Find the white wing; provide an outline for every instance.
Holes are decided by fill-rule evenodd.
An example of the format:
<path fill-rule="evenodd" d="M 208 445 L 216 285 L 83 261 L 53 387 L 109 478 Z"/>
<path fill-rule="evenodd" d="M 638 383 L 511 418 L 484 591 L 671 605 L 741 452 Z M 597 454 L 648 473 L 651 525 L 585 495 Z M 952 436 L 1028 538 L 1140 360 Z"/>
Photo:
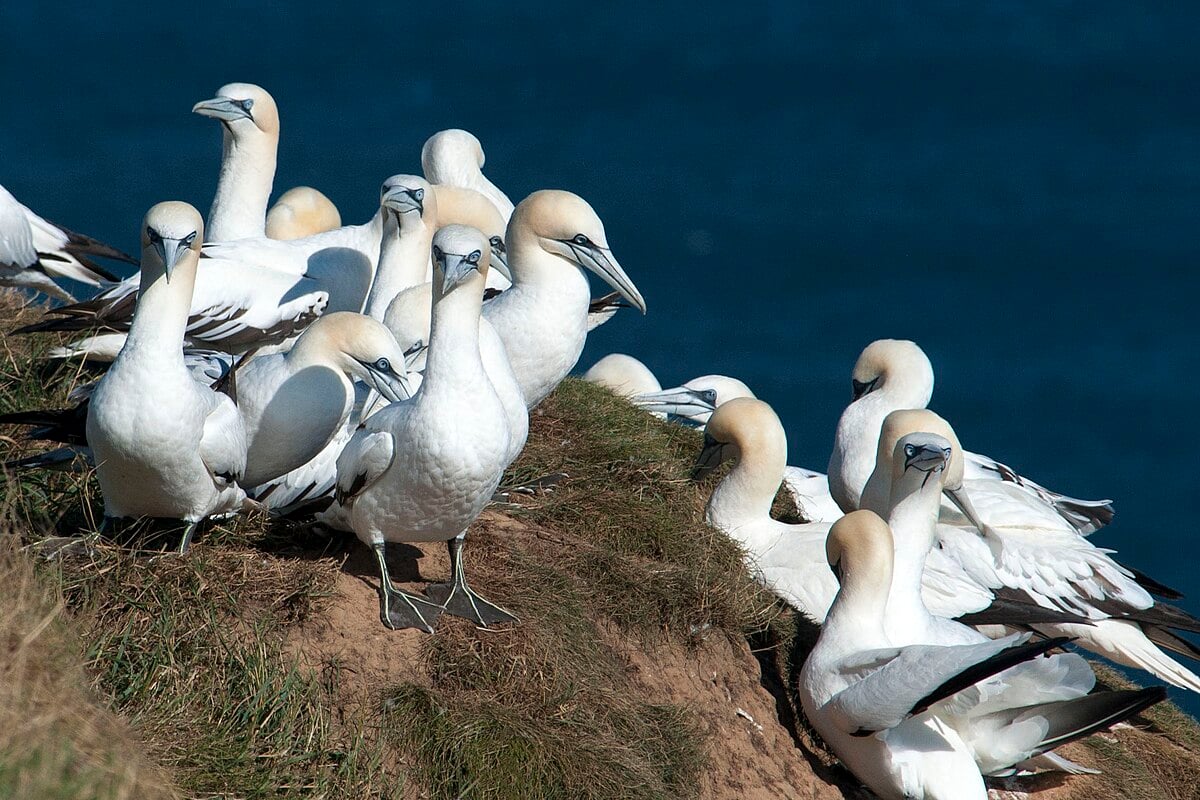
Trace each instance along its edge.
<path fill-rule="evenodd" d="M 1081 500 L 1052 491 L 1021 475 L 1008 466 L 987 456 L 965 451 L 964 481 L 1004 481 L 1018 488 L 1038 504 L 1050 509 L 1082 535 L 1088 535 L 1111 522 L 1114 514 L 1111 500 Z"/>
<path fill-rule="evenodd" d="M 31 268 L 37 261 L 37 253 L 33 243 L 32 234 L 21 205 L 4 188 L 0 186 L 0 266 L 21 269 Z"/>
<path fill-rule="evenodd" d="M 224 242 L 206 242 L 203 246 L 203 254 L 209 257 L 231 260 L 248 266 L 269 269 L 295 275 L 302 275 L 309 271 L 309 258 L 325 248 L 346 248 L 358 251 L 366 255 L 373 265 L 378 263 L 380 244 L 380 236 L 377 231 L 372 235 L 370 223 L 366 225 L 352 225 L 294 240 L 276 240 L 265 237 L 250 238 Z"/>
<path fill-rule="evenodd" d="M 221 394 L 209 393 L 212 406 L 205 420 L 199 451 L 201 458 L 211 474 L 217 479 L 225 483 L 234 483 L 243 473 L 245 468 L 247 443 L 244 428 L 236 406 L 230 398 Z"/>
<path fill-rule="evenodd" d="M 342 504 L 348 504 L 358 494 L 379 479 L 391 464 L 394 456 L 394 440 L 391 432 L 377 431 L 360 428 L 346 445 L 337 459 L 336 500 Z"/>

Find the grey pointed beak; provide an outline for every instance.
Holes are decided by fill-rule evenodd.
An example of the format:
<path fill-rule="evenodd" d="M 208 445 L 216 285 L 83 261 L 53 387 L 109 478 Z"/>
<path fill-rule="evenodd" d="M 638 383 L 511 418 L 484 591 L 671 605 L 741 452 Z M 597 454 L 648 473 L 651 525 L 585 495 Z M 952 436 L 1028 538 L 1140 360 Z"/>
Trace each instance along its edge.
<path fill-rule="evenodd" d="M 383 370 L 370 363 L 361 362 L 365 368 L 370 385 L 391 403 L 401 402 L 410 399 L 414 393 L 409 380 L 407 374 L 401 374 L 392 369 Z"/>
<path fill-rule="evenodd" d="M 649 393 L 645 393 L 633 396 L 630 400 L 633 404 L 650 412 L 686 418 L 701 423 L 706 422 L 708 416 L 716 409 L 716 393 L 713 389 L 703 390 L 696 390 L 681 386 L 675 388 Z"/>
<path fill-rule="evenodd" d="M 502 275 L 511 283 L 513 279 L 508 263 L 506 246 L 500 236 L 492 236 L 489 241 L 491 249 L 490 267 L 496 270 Z"/>
<path fill-rule="evenodd" d="M 878 384 L 879 378 L 877 377 L 869 382 L 862 382 L 852 379 L 852 402 L 856 401 L 867 394 L 874 390 Z"/>
<path fill-rule="evenodd" d="M 216 97 L 211 99 L 199 102 L 194 105 L 192 111 L 200 115 L 220 120 L 224 122 L 229 122 L 239 119 L 253 119 L 250 109 L 245 105 L 245 101 L 240 101 L 226 97 Z"/>
<path fill-rule="evenodd" d="M 952 452 L 950 448 L 940 448 L 923 445 L 916 445 L 910 452 L 906 452 L 905 459 L 905 468 L 915 467 L 923 471 L 928 471 L 944 466 L 949 462 Z"/>
<path fill-rule="evenodd" d="M 640 292 L 608 249 L 598 245 L 582 246 L 570 240 L 560 240 L 568 249 L 577 263 L 596 274 L 616 290 L 635 307 L 645 314 L 647 309 L 645 301 Z"/>
<path fill-rule="evenodd" d="M 419 372 L 423 372 L 427 360 L 428 346 L 425 342 L 418 342 L 416 345 L 405 352 L 405 367 L 408 373 Z"/>
<path fill-rule="evenodd" d="M 705 433 L 704 446 L 695 463 L 691 476 L 692 480 L 699 480 L 717 468 L 724 460 L 724 445 Z"/>
<path fill-rule="evenodd" d="M 463 282 L 472 271 L 478 270 L 479 266 L 478 260 L 480 253 L 477 251 L 469 255 L 461 255 L 446 253 L 440 255 L 439 262 L 443 271 L 442 294 L 447 294 L 455 286 Z"/>
<path fill-rule="evenodd" d="M 188 250 L 188 245 L 184 244 L 183 240 L 164 237 L 152 245 L 158 253 L 163 262 L 166 280 L 169 284 L 172 271 L 182 254 Z"/>
<path fill-rule="evenodd" d="M 419 188 L 415 189 L 399 186 L 388 190 L 381 199 L 381 205 L 402 214 L 415 211 L 419 214 L 423 213 L 424 190 Z"/>
<path fill-rule="evenodd" d="M 983 522 L 964 488 L 960 486 L 953 489 L 949 488 L 943 489 L 943 493 L 963 514 L 974 527 L 981 533 L 987 534 L 990 528 Z"/>

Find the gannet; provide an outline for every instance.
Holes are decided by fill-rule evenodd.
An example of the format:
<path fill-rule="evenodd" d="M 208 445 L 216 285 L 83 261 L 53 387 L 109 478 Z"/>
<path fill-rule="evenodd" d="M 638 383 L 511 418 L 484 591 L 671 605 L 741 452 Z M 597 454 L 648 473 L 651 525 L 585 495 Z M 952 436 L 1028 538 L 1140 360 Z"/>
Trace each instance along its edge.
<path fill-rule="evenodd" d="M 510 436 L 504 408 L 484 369 L 479 347 L 480 314 L 489 258 L 489 243 L 476 229 L 449 225 L 435 233 L 432 323 L 426 369 L 420 389 L 409 402 L 392 404 L 366 419 L 337 460 L 337 500 L 348 508 L 355 534 L 375 551 L 380 572 L 380 617 L 389 628 L 417 627 L 428 632 L 441 610 L 466 617 L 481 626 L 514 619 L 511 614 L 479 597 L 467 585 L 461 553 L 466 529 L 491 499 L 509 460 Z M 428 587 L 432 602 L 398 590 L 391 583 L 385 558 L 385 542 L 444 541 L 448 543 L 452 566 L 452 582 Z"/>
<path fill-rule="evenodd" d="M 469 132 L 459 129 L 447 129 L 434 134 L 424 144 L 421 155 L 422 168 L 426 179 L 432 184 L 443 184 L 471 189 L 480 193 L 491 200 L 507 224 L 514 212 L 514 205 L 505 194 L 483 175 L 482 168 L 485 162 L 485 157 L 479 140 Z"/>
<path fill-rule="evenodd" d="M 506 240 L 513 285 L 487 304 L 484 313 L 501 338 L 529 409 L 542 401 L 576 364 L 586 339 L 590 289 L 584 270 L 593 270 L 645 314 L 645 300 L 611 254 L 600 219 L 584 200 L 566 191 L 544 190 L 533 193 L 519 204 L 509 223 Z"/>
<path fill-rule="evenodd" d="M 219 241 L 263 236 L 269 198 L 275 175 L 280 126 L 277 106 L 271 95 L 259 86 L 247 83 L 230 83 L 221 87 L 214 98 L 195 103 L 193 113 L 220 120 L 223 131 L 222 161 L 215 195 L 208 219 L 207 235 L 210 240 Z"/>
<path fill-rule="evenodd" d="M 914 342 L 903 340 L 879 340 L 866 347 L 855 364 L 852 379 L 852 400 L 840 418 L 828 470 L 830 486 L 834 499 L 845 512 L 858 508 L 860 495 L 874 467 L 876 446 L 881 423 L 890 412 L 901 409 L 926 408 L 932 395 L 935 380 L 932 366 L 924 352 Z M 1009 483 L 1021 491 L 1010 495 L 1015 499 L 1021 494 L 1022 505 L 1049 507 L 1083 534 L 1090 533 L 1112 520 L 1111 501 L 1080 500 L 1050 491 L 990 458 L 967 452 L 965 456 L 965 478 L 972 481 L 985 480 Z"/>
<path fill-rule="evenodd" d="M 1041 679 L 1054 677 L 1055 667 L 1064 679 L 1079 664 L 1062 655 L 1050 666 L 1040 663 L 1028 670 L 1021 668 L 1066 639 L 1029 643 L 1029 633 L 966 644 L 897 644 L 884 626 L 891 584 L 894 547 L 888 525 L 870 510 L 849 513 L 832 527 L 826 546 L 828 564 L 837 572 L 841 584 L 816 644 L 801 670 L 798 689 L 806 716 L 847 767 L 882 800 L 984 800 L 988 796 L 981 772 L 1009 773 L 1014 765 L 1134 714 L 1165 697 L 1162 688 L 1079 697 L 1072 700 L 1019 702 L 1037 694 L 1030 673 Z"/>
<path fill-rule="evenodd" d="M 621 353 L 612 353 L 603 357 L 584 373 L 583 380 L 603 386 L 619 396 L 631 399 L 645 393 L 657 392 L 661 390 L 661 385 L 651 370 L 637 358 Z"/>
<path fill-rule="evenodd" d="M 386 214 L 384 231 L 380 249 L 380 261 L 362 312 L 381 323 L 389 304 L 402 290 L 426 282 L 430 258 L 431 243 L 437 224 L 439 205 L 430 185 L 418 176 L 402 175 L 389 179 L 389 188 L 381 200 Z"/>
<path fill-rule="evenodd" d="M 1073 622 L 1031 621 L 1029 627 L 1048 634 L 1074 637 L 1076 644 L 1124 665 L 1145 670 L 1177 686 L 1200 692 L 1200 678 L 1164 653 L 1160 647 L 1193 658 L 1200 658 L 1200 650 L 1170 629 L 1200 632 L 1200 622 L 1181 610 L 1155 601 L 1132 573 L 1110 557 L 1111 550 L 1097 548 L 1048 506 L 1041 518 L 1010 518 L 978 529 L 964 514 L 946 510 L 943 498 L 937 507 L 937 546 L 930 553 L 954 568 L 958 578 L 1040 615 L 1043 610 L 1064 611 L 1084 618 Z M 890 515 L 897 501 L 892 476 L 895 468 L 893 451 L 904 436 L 919 432 L 936 434 L 951 442 L 955 450 L 962 450 L 951 424 L 929 410 L 894 411 L 883 422 L 877 452 L 877 465 L 861 498 L 865 508 Z M 972 491 L 961 466 L 955 463 L 944 478 L 945 493 L 961 499 Z M 984 479 L 974 486 L 1012 493 L 1022 490 L 1008 483 Z M 961 590 L 948 590 L 945 605 L 950 605 Z M 955 613 L 932 612 L 939 616 L 957 616 L 967 608 Z"/>
<path fill-rule="evenodd" d="M 507 250 L 504 240 L 506 233 L 507 217 L 501 215 L 497 208 L 487 197 L 475 190 L 446 184 L 434 184 L 433 189 L 437 199 L 438 216 L 437 223 L 439 227 L 451 224 L 461 224 L 478 229 L 487 237 L 492 249 L 492 263 L 488 275 L 488 290 L 502 291 L 512 285 L 507 276 Z"/>
<path fill-rule="evenodd" d="M 391 403 L 409 398 L 403 353 L 384 325 L 370 318 L 353 312 L 338 312 L 318 318 L 299 338 L 287 354 L 275 354 L 254 358 L 237 373 L 238 407 L 244 421 L 248 445 L 247 460 L 241 483 L 247 487 L 258 487 L 306 464 L 328 444 L 348 418 L 354 399 L 354 381 L 360 381 L 378 391 Z"/>
<path fill-rule="evenodd" d="M 97 475 L 104 501 L 106 518 L 151 516 L 181 519 L 187 523 L 180 550 L 185 552 L 199 520 L 241 509 L 246 495 L 237 483 L 246 466 L 246 434 L 234 400 L 196 382 L 184 366 L 182 347 L 203 236 L 203 221 L 199 213 L 187 203 L 167 202 L 152 206 L 145 218 L 142 231 L 142 258 L 138 310 L 124 347 L 91 396 L 86 427 L 87 439 L 95 455 Z"/>
<path fill-rule="evenodd" d="M 388 179 L 381 187 L 380 209 L 370 222 L 296 240 L 278 241 L 265 238 L 205 244 L 193 300 L 186 341 L 190 347 L 236 352 L 280 342 L 297 335 L 321 313 L 362 310 L 380 256 L 381 244 L 387 225 L 383 200 L 412 176 L 399 175 Z M 23 328 L 17 332 L 62 331 L 98 329 L 116 332 L 98 334 L 51 351 L 57 357 L 85 356 L 99 361 L 114 358 L 132 316 L 139 276 L 135 275 L 103 291 L 89 301 L 53 310 L 48 319 Z"/>
<path fill-rule="evenodd" d="M 298 239 L 339 228 L 343 225 L 338 209 L 328 197 L 316 189 L 304 185 L 290 189 L 278 198 L 268 211 L 266 216 L 265 235 L 271 239 L 286 240 Z"/>
<path fill-rule="evenodd" d="M 69 279 L 97 287 L 101 282 L 118 280 L 113 274 L 91 261 L 87 256 L 96 256 L 134 263 L 133 258 L 103 243 L 48 222 L 22 204 L 4 187 L 0 185 L 0 285 L 32 289 L 65 302 L 74 302 L 74 298 L 55 282 L 54 278 Z"/>

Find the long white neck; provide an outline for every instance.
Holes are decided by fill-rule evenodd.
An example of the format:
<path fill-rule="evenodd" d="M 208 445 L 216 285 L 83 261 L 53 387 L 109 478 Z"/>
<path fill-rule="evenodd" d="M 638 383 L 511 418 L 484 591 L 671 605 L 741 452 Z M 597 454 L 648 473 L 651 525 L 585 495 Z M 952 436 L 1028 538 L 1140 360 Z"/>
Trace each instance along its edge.
<path fill-rule="evenodd" d="M 879 436 L 883 421 L 891 412 L 902 409 L 926 408 L 932 392 L 932 384 L 926 385 L 923 380 L 907 380 L 888 376 L 881 387 L 852 402 L 843 413 L 838 423 L 833 450 L 828 467 L 829 483 L 833 498 L 846 514 L 860 508 L 863 491 L 874 468 Z"/>
<path fill-rule="evenodd" d="M 456 383 L 468 380 L 473 381 L 485 373 L 479 349 L 479 333 L 484 277 L 476 274 L 443 296 L 435 275 L 429 347 L 421 391 L 427 395 L 452 389 Z"/>
<path fill-rule="evenodd" d="M 867 575 L 844 574 L 841 587 L 830 608 L 822 627 L 821 644 L 830 651 L 852 651 L 883 646 L 888 640 L 884 620 L 889 608 L 888 586 L 893 582 L 891 574 L 885 570 L 877 574 Z"/>
<path fill-rule="evenodd" d="M 590 288 L 587 278 L 578 266 L 543 250 L 531 233 L 516 231 L 510 226 L 509 265 L 514 277 L 513 286 L 486 305 L 485 313 L 504 342 L 514 374 L 518 380 L 527 404 L 531 408 L 543 399 L 576 363 L 583 349 L 587 334 L 587 313 L 590 300 Z"/>
<path fill-rule="evenodd" d="M 216 242 L 264 236 L 266 214 L 276 168 L 277 148 L 277 136 L 257 131 L 239 138 L 232 135 L 227 126 L 223 126 L 223 153 L 217 188 L 206 226 L 207 240 Z"/>
<path fill-rule="evenodd" d="M 936 526 L 940 508 L 941 484 L 934 476 L 925 482 L 924 474 L 908 470 L 896 479 L 892 492 L 893 498 L 900 498 L 893 505 L 888 516 L 895 543 L 895 556 L 893 578 L 887 609 L 889 630 L 896 626 L 927 620 L 930 614 L 921 596 L 921 588 L 927 557 L 936 540 Z"/>
<path fill-rule="evenodd" d="M 707 507 L 707 520 L 718 528 L 731 529 L 752 521 L 769 519 L 771 507 L 782 480 L 786 462 L 786 442 L 775 441 L 774 437 L 761 437 L 760 441 L 742 448 L 737 463 L 715 489 Z"/>
<path fill-rule="evenodd" d="M 139 359 L 153 359 L 183 365 L 182 347 L 189 316 L 198 260 L 197 254 L 190 250 L 179 259 L 172 271 L 170 283 L 161 267 L 142 270 L 138 297 L 129 333 L 118 360 L 135 357 Z"/>
<path fill-rule="evenodd" d="M 364 309 L 366 315 L 382 322 L 390 303 L 403 290 L 426 282 L 434 226 L 423 221 L 419 213 L 410 212 L 401 215 L 401 221 L 398 225 L 393 214 L 387 212 L 383 225 L 378 266 Z"/>

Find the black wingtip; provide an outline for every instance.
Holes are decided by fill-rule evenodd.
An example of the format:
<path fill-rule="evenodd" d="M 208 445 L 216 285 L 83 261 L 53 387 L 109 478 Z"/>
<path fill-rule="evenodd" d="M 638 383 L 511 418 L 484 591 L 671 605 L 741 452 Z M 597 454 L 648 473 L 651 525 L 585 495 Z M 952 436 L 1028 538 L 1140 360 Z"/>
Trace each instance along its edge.
<path fill-rule="evenodd" d="M 915 704 L 909 715 L 916 715 L 924 712 L 932 705 L 953 695 L 983 680 L 1018 664 L 1031 660 L 1071 641 L 1070 637 L 1056 637 L 1041 641 L 1033 641 L 1011 647 L 962 671 L 945 682 Z"/>
<path fill-rule="evenodd" d="M 1183 599 L 1185 595 L 1179 591 L 1173 588 L 1159 582 L 1145 574 L 1137 570 L 1126 565 L 1121 565 L 1132 574 L 1136 583 L 1152 594 L 1171 600 L 1179 600 Z"/>
<path fill-rule="evenodd" d="M 1092 620 L 1077 614 L 1043 607 L 1033 602 L 1025 602 L 1007 597 L 996 596 L 989 606 L 977 612 L 966 614 L 956 618 L 958 622 L 971 626 L 995 624 L 1031 629 L 1033 625 L 1058 624 L 1094 624 Z"/>
<path fill-rule="evenodd" d="M 1130 718 L 1167 699 L 1167 689 L 1161 685 L 1135 690 L 1101 691 L 1080 698 L 1033 707 L 1027 710 L 1044 714 L 1051 725 L 1045 737 L 1038 747 L 1037 752 L 1045 752 L 1111 727 Z"/>

